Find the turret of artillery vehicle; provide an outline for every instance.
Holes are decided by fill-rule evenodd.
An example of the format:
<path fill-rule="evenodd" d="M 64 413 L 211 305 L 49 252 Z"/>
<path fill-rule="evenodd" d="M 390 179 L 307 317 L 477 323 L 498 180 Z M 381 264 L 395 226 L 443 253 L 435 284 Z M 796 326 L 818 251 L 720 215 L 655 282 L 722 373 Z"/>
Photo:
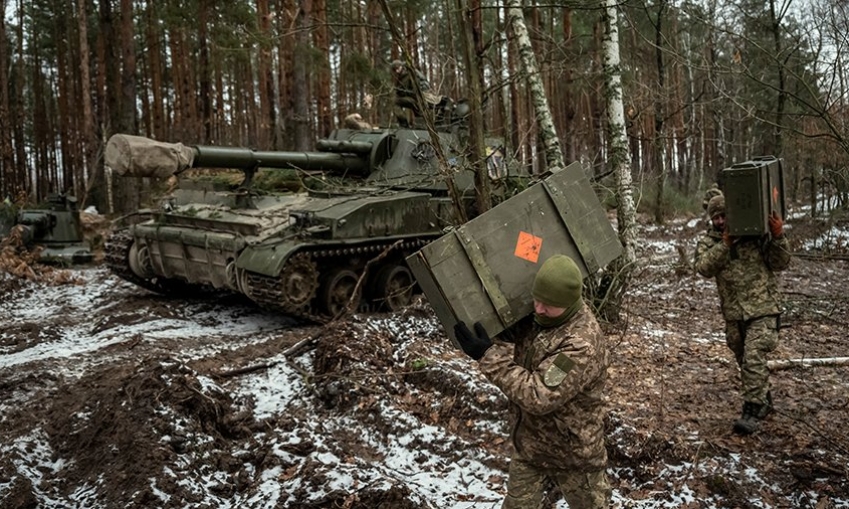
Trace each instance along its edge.
<path fill-rule="evenodd" d="M 48 195 L 47 207 L 31 208 L 20 208 L 15 214 L 14 220 L 9 224 L 0 224 L 0 236 L 6 235 L 14 226 L 21 226 L 21 242 L 26 246 L 40 246 L 39 260 L 48 263 L 87 263 L 92 261 L 93 255 L 83 236 L 79 212 L 76 205 L 76 198 L 62 193 Z"/>
<path fill-rule="evenodd" d="M 170 177 L 190 168 L 225 168 L 241 170 L 246 177 L 237 190 L 221 191 L 182 179 L 178 189 L 164 199 L 157 210 L 141 211 L 128 227 L 116 230 L 106 244 L 106 264 L 120 277 L 158 293 L 213 287 L 243 294 L 261 305 L 295 317 L 320 322 L 328 320 L 354 302 L 361 309 L 396 309 L 409 303 L 415 282 L 403 259 L 443 233 L 445 227 L 454 223 L 454 207 L 428 131 L 417 129 L 339 129 L 317 143 L 317 152 L 279 152 L 215 146 L 185 146 L 125 135 L 113 135 L 106 147 L 106 165 L 121 176 Z M 305 174 L 330 175 L 342 184 L 304 192 L 268 193 L 255 190 L 252 181 L 258 169 L 294 169 Z M 473 176 L 470 170 L 453 171 L 464 164 L 456 134 L 440 131 L 438 142 L 452 168 L 452 177 L 457 189 L 471 198 Z"/>

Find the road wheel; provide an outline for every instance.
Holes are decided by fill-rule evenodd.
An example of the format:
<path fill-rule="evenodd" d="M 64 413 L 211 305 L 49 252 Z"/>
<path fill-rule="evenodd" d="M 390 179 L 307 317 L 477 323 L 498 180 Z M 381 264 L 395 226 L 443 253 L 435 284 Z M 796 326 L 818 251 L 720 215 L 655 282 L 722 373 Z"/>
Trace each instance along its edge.
<path fill-rule="evenodd" d="M 329 314 L 331 317 L 335 317 L 347 307 L 349 302 L 353 298 L 350 309 L 355 312 L 359 306 L 360 296 L 361 292 L 357 291 L 357 295 L 354 295 L 359 277 L 355 272 L 349 269 L 339 268 L 331 270 L 325 277 L 322 285 L 320 289 L 319 302 L 325 312 Z"/>
<path fill-rule="evenodd" d="M 280 275 L 280 287 L 281 295 L 284 307 L 293 308 L 297 308 L 305 305 L 314 297 L 318 282 L 318 277 L 316 265 L 306 254 L 295 254 L 284 266 L 283 270 Z"/>
<path fill-rule="evenodd" d="M 395 311 L 407 306 L 411 302 L 413 291 L 414 281 L 412 275 L 406 266 L 398 264 L 392 264 L 381 269 L 376 276 L 373 284 L 374 296 L 375 301 L 383 308 L 389 311 Z"/>

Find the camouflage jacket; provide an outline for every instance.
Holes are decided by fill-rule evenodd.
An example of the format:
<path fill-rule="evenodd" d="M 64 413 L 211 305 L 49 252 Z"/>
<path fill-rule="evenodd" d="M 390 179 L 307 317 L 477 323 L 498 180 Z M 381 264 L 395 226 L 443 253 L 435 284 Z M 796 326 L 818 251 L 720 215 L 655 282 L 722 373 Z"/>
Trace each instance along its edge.
<path fill-rule="evenodd" d="M 575 316 L 559 327 L 544 330 L 533 323 L 533 315 L 522 320 L 506 332 L 514 345 L 498 343 L 480 359 L 479 366 L 484 375 L 503 392 L 511 403 L 512 439 L 518 457 L 540 468 L 567 469 L 577 471 L 595 471 L 606 467 L 607 457 L 604 442 L 603 417 L 603 390 L 607 377 L 609 358 L 604 336 L 592 312 L 585 305 Z"/>
<path fill-rule="evenodd" d="M 395 90 L 398 95 L 403 96 L 414 97 L 415 94 L 413 80 L 406 67 L 401 75 L 395 77 Z M 419 88 L 422 93 L 431 91 L 429 83 L 424 75 L 420 70 L 416 69 L 415 72 L 415 77 L 418 82 Z"/>
<path fill-rule="evenodd" d="M 704 277 L 715 277 L 723 316 L 727 320 L 748 320 L 759 317 L 779 314 L 781 311 L 776 280 L 774 272 L 784 270 L 789 264 L 791 258 L 786 237 L 771 240 L 767 237 L 739 237 L 730 248 L 722 240 L 722 234 L 711 227 L 698 243 L 695 258 L 695 270 Z"/>

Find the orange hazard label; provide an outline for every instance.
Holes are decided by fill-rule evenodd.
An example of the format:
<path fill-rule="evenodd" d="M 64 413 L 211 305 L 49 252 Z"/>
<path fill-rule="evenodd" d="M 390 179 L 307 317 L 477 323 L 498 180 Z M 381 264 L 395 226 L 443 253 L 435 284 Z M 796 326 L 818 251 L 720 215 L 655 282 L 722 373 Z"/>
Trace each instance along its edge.
<path fill-rule="evenodd" d="M 519 234 L 514 253 L 515 256 L 524 259 L 533 263 L 537 263 L 539 256 L 543 239 L 529 233 L 521 231 Z"/>

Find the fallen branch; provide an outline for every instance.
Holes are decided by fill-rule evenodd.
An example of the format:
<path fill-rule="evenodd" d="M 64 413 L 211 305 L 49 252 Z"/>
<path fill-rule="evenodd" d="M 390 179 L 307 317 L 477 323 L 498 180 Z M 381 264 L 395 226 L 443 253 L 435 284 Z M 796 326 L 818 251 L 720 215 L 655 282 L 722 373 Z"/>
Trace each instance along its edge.
<path fill-rule="evenodd" d="M 767 367 L 771 370 L 777 370 L 790 369 L 798 367 L 829 366 L 849 365 L 849 357 L 832 357 L 830 358 L 811 358 L 791 359 L 775 360 L 767 361 Z"/>
<path fill-rule="evenodd" d="M 326 327 L 324 327 L 314 334 L 300 341 L 283 351 L 282 350 L 282 355 L 287 358 L 298 355 L 312 346 L 313 346 L 325 331 Z"/>
<path fill-rule="evenodd" d="M 837 253 L 833 254 L 813 253 L 796 252 L 792 253 L 792 257 L 802 258 L 814 261 L 845 261 L 849 260 L 849 254 Z"/>
<path fill-rule="evenodd" d="M 271 362 L 251 365 L 223 372 L 215 373 L 212 376 L 216 378 L 228 378 L 263 370 L 274 366 L 280 362 L 274 361 L 276 362 Z"/>

